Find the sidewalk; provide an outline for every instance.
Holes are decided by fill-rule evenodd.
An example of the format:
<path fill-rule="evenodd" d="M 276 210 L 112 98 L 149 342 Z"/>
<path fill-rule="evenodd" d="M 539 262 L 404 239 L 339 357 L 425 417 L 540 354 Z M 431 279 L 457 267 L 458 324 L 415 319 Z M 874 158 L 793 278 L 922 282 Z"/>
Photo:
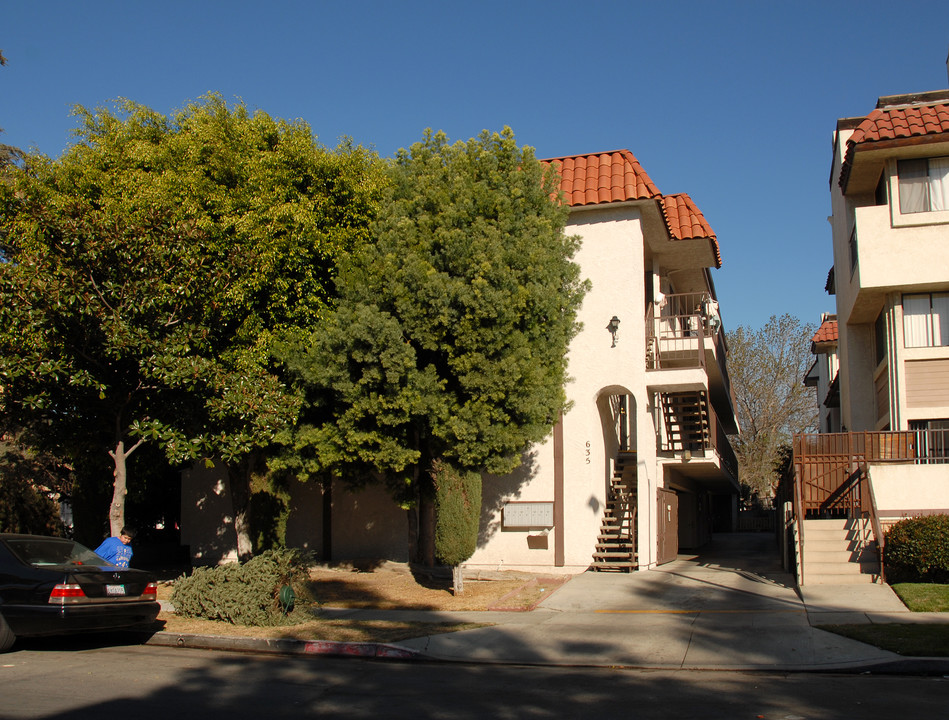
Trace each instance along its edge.
<path fill-rule="evenodd" d="M 799 597 L 791 576 L 780 569 L 768 535 L 716 535 L 712 550 L 699 556 L 684 556 L 655 570 L 626 574 L 587 572 L 572 578 L 530 612 L 438 612 L 323 609 L 322 616 L 336 618 L 491 623 L 488 627 L 412 639 L 390 646 L 353 643 L 284 645 L 271 651 L 405 657 L 462 662 L 672 669 L 814 671 L 892 670 L 949 672 L 949 658 L 911 659 L 818 629 L 815 625 L 872 622 L 949 622 L 944 613 L 909 613 L 888 586 L 810 586 Z M 196 637 L 174 644 L 201 645 Z M 168 645 L 168 638 L 154 640 Z"/>

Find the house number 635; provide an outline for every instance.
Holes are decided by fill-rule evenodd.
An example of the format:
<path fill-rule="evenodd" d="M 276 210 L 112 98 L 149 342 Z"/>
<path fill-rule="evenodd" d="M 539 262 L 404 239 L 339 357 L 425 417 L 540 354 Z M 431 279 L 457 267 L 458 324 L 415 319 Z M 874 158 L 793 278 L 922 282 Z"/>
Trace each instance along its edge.
<path fill-rule="evenodd" d="M 586 440 L 585 447 L 585 464 L 591 464 L 591 442 Z"/>

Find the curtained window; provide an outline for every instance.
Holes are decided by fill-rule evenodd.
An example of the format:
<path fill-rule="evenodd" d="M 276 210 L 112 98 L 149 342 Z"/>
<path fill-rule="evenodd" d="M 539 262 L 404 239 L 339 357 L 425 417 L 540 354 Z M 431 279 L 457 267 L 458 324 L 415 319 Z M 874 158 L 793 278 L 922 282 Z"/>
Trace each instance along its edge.
<path fill-rule="evenodd" d="M 900 212 L 904 214 L 949 210 L 949 157 L 898 160 L 899 191 L 900 197 Z"/>
<path fill-rule="evenodd" d="M 904 341 L 905 347 L 918 347 L 949 346 L 949 293 L 903 295 Z"/>

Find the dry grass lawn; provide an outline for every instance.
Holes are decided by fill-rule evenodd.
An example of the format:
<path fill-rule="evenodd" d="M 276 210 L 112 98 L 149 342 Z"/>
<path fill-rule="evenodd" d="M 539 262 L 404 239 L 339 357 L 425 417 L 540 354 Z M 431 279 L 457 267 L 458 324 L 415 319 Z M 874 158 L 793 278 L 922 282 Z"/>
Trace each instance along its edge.
<path fill-rule="evenodd" d="M 492 574 L 491 579 L 465 579 L 463 595 L 454 596 L 449 578 L 414 574 L 405 564 L 385 563 L 378 567 L 364 570 L 349 566 L 317 567 L 312 572 L 313 594 L 322 607 L 394 610 L 468 611 L 511 610 L 529 610 L 567 580 L 563 577 L 549 577 L 509 572 Z M 395 642 L 403 639 L 471 628 L 474 624 L 377 621 L 362 621 L 355 619 L 327 619 L 316 616 L 314 620 L 300 624 L 266 628 L 238 626 L 227 623 L 178 617 L 175 613 L 163 612 L 158 616 L 163 630 L 171 633 L 354 642 Z M 159 599 L 171 600 L 172 582 L 160 584 Z"/>

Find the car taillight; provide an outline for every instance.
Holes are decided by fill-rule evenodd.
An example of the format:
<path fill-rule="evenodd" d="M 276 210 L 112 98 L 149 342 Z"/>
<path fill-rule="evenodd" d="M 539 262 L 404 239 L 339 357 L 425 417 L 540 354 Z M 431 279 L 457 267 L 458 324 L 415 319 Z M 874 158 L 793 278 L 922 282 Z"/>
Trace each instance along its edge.
<path fill-rule="evenodd" d="M 142 594 L 143 598 L 151 600 L 157 600 L 157 582 L 149 582 L 146 587 Z"/>
<path fill-rule="evenodd" d="M 48 602 L 51 604 L 65 604 L 79 602 L 87 598 L 81 587 L 77 584 L 70 584 L 62 583 L 56 585 L 52 590 Z"/>

